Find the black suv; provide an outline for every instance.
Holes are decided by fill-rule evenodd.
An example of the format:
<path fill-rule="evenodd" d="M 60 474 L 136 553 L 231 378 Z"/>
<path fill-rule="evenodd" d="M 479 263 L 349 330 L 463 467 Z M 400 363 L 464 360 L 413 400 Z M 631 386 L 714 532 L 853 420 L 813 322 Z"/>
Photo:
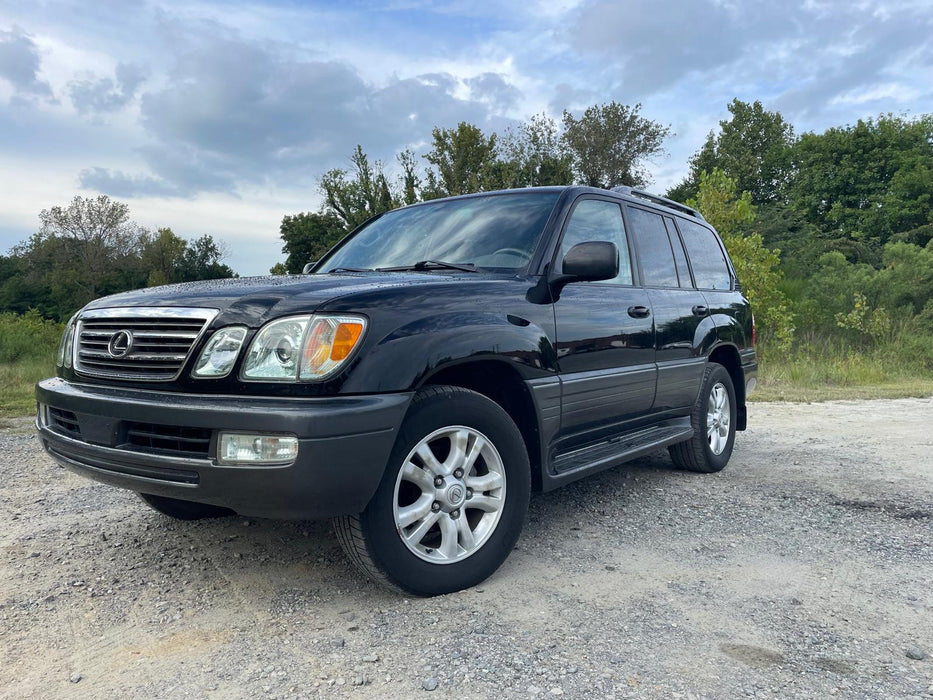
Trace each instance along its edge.
<path fill-rule="evenodd" d="M 697 211 L 634 189 L 548 188 L 495 192 L 431 201 L 384 213 L 360 226 L 302 275 L 194 283 L 134 291 L 93 301 L 72 318 L 61 342 L 57 375 L 37 385 L 39 431 L 44 448 L 61 464 L 91 478 L 138 492 L 146 503 L 166 515 L 186 519 L 232 514 L 295 519 L 334 517 L 339 541 L 356 567 L 382 583 L 422 596 L 473 586 L 497 570 L 520 534 L 531 490 L 544 491 L 666 446 L 677 466 L 708 473 L 723 469 L 746 422 L 746 395 L 756 375 L 753 319 L 721 240 Z"/>

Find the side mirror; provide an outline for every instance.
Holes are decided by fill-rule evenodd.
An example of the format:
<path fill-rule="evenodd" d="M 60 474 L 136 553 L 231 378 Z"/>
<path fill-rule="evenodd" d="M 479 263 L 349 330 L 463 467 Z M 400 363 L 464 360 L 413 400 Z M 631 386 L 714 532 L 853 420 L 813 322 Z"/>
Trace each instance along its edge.
<path fill-rule="evenodd" d="M 313 269 L 317 264 L 318 261 L 312 261 L 305 264 L 302 270 L 302 274 L 310 274 Z"/>
<path fill-rule="evenodd" d="M 591 241 L 578 244 L 572 247 L 564 258 L 562 266 L 562 277 L 570 277 L 564 282 L 581 281 L 594 281 L 612 279 L 618 275 L 619 269 L 619 254 L 617 246 L 613 243 L 600 241 Z"/>

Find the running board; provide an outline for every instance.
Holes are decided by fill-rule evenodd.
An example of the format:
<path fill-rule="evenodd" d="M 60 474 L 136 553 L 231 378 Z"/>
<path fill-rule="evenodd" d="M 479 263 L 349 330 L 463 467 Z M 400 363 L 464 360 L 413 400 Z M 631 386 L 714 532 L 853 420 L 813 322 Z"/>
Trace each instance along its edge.
<path fill-rule="evenodd" d="M 689 417 L 660 426 L 650 427 L 619 435 L 598 443 L 555 454 L 552 459 L 552 472 L 562 477 L 580 472 L 597 471 L 650 453 L 656 450 L 691 438 L 694 433 Z"/>

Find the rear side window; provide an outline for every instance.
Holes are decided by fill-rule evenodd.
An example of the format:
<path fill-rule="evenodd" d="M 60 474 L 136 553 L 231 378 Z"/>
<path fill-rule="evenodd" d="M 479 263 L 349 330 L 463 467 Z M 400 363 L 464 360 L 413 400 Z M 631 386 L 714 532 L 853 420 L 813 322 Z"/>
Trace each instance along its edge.
<path fill-rule="evenodd" d="M 643 277 L 643 282 L 646 286 L 663 287 L 675 287 L 679 286 L 673 253 L 664 222 L 661 215 L 638 208 L 628 207 L 629 218 L 636 244 Z"/>
<path fill-rule="evenodd" d="M 604 200 L 584 199 L 577 203 L 565 228 L 559 251 L 559 260 L 563 261 L 564 257 L 573 246 L 583 242 L 598 241 L 612 242 L 617 246 L 619 253 L 619 273 L 615 279 L 599 281 L 603 283 L 631 285 L 633 281 L 628 245 L 620 208 L 618 204 Z"/>
<path fill-rule="evenodd" d="M 673 221 L 669 216 L 664 218 L 675 259 L 680 286 L 681 288 L 692 288 L 693 286 L 683 244 L 678 233 Z"/>
<path fill-rule="evenodd" d="M 731 289 L 731 278 L 729 270 L 717 237 L 711 230 L 697 223 L 678 217 L 677 222 L 681 232 L 692 267 L 696 285 L 699 289 L 706 289 L 727 290 Z"/>

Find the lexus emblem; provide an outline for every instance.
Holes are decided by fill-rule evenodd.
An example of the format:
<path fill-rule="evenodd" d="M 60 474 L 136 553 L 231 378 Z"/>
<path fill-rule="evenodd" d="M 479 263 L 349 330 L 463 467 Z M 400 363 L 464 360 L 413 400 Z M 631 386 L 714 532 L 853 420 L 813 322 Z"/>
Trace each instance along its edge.
<path fill-rule="evenodd" d="M 108 351 L 111 356 L 115 358 L 120 358 L 124 357 L 130 353 L 133 347 L 134 339 L 132 332 L 128 330 L 121 330 L 111 335 L 108 346 Z"/>

